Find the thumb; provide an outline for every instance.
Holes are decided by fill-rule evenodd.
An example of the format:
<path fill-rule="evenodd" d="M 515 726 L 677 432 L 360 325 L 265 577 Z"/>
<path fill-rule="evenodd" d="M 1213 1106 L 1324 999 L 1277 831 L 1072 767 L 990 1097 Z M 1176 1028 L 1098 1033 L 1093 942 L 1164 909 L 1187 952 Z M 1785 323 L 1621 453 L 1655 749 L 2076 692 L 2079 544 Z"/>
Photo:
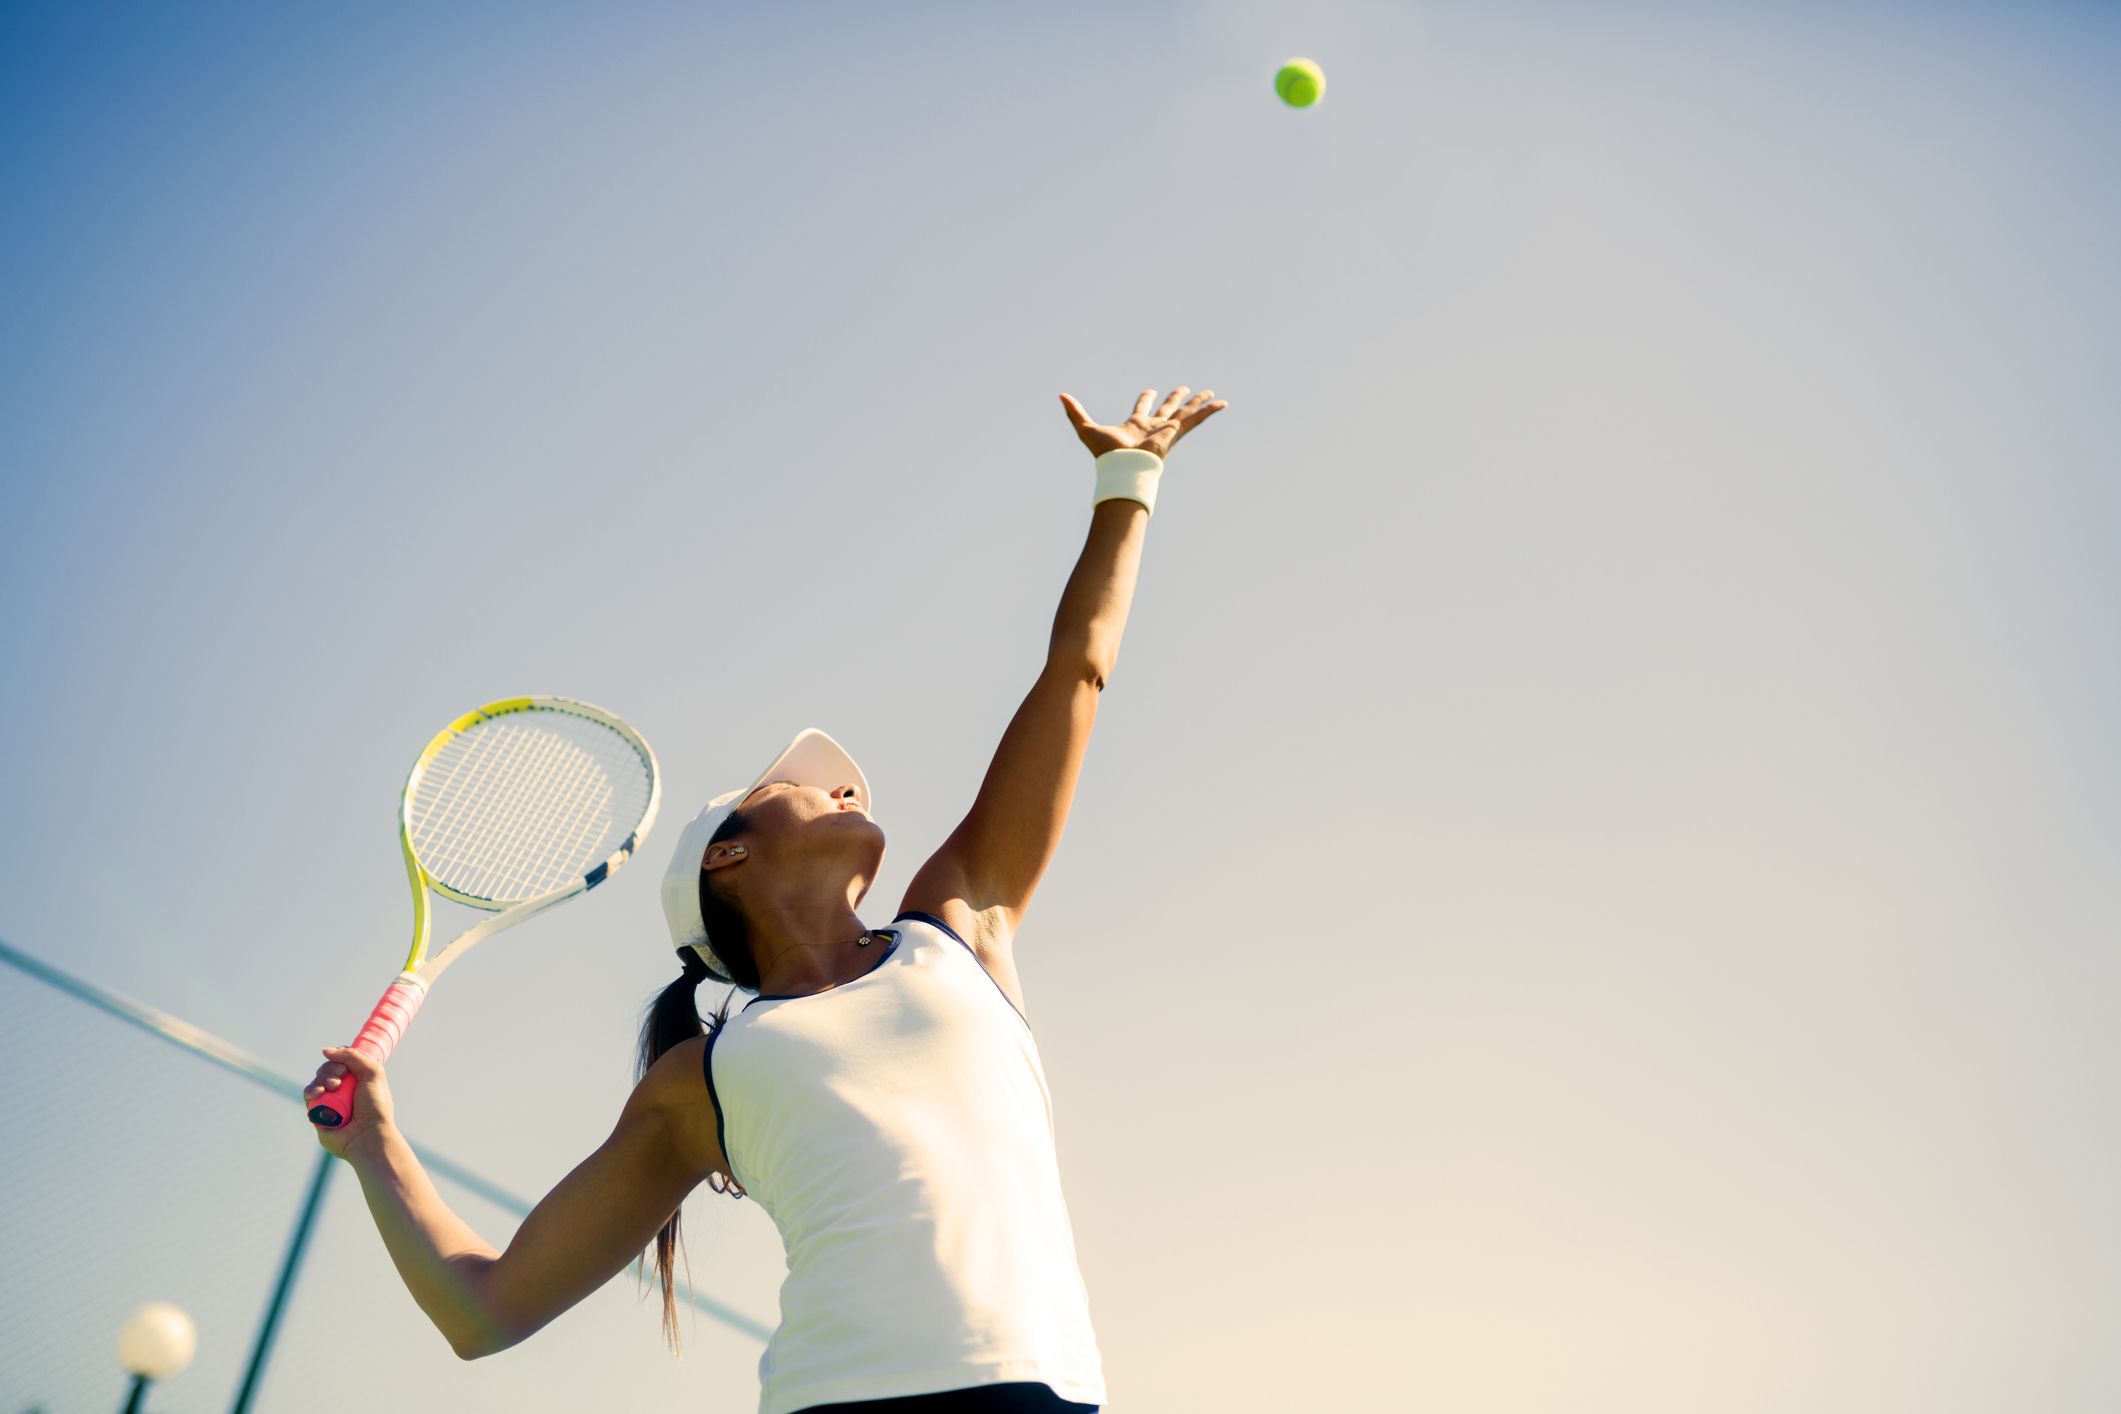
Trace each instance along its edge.
<path fill-rule="evenodd" d="M 1066 412 L 1072 424 L 1079 430 L 1088 425 L 1090 421 L 1088 414 L 1076 400 L 1066 393 L 1061 393 L 1060 397 Z"/>
<path fill-rule="evenodd" d="M 378 1065 L 367 1053 L 352 1047 L 325 1047 L 321 1049 L 327 1058 L 345 1065 L 350 1073 L 363 1080 L 373 1080 L 380 1072 Z"/>

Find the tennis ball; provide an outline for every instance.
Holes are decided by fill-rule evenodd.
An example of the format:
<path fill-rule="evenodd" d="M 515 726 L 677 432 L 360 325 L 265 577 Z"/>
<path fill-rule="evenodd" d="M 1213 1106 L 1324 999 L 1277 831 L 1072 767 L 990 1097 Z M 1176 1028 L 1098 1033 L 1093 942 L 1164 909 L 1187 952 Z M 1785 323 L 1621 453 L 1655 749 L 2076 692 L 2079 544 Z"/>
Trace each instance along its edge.
<path fill-rule="evenodd" d="M 1312 106 L 1322 98 L 1325 86 L 1324 74 L 1316 63 L 1306 58 L 1296 58 L 1288 61 L 1279 69 L 1275 79 L 1275 89 L 1279 97 L 1290 106 L 1300 108 Z"/>

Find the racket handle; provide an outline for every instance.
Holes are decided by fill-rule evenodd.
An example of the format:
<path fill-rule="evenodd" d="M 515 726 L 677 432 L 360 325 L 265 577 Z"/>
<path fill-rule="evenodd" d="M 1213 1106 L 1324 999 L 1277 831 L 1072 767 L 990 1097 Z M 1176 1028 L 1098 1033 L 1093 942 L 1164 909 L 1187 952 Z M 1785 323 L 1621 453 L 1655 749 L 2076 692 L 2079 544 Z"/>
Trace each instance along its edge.
<path fill-rule="evenodd" d="M 410 973 L 401 973 L 384 993 L 351 1046 L 369 1056 L 378 1066 L 384 1064 L 421 1006 L 427 986 Z M 309 1109 L 309 1117 L 319 1128 L 336 1129 L 351 1120 L 357 1078 L 349 1071 L 338 1087 L 319 1096 Z"/>

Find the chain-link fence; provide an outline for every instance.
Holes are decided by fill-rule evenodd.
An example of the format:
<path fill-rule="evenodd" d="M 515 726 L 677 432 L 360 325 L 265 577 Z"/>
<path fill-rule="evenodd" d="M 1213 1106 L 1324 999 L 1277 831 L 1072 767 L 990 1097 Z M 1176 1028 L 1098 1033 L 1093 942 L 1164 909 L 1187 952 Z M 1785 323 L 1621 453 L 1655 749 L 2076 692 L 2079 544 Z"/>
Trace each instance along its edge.
<path fill-rule="evenodd" d="M 154 1301 L 183 1308 L 198 1332 L 196 1357 L 165 1389 L 150 1388 L 143 1405 L 157 1414 L 234 1410 L 410 1409 L 416 1401 L 383 1399 L 381 1375 L 420 1379 L 437 1395 L 467 1370 L 433 1340 L 405 1342 L 390 1332 L 407 1319 L 404 1301 L 385 1311 L 334 1290 L 328 1323 L 317 1318 L 314 1291 L 305 1335 L 292 1350 L 276 1328 L 283 1296 L 303 1301 L 307 1247 L 304 1219 L 324 1212 L 317 1235 L 332 1236 L 326 1190 L 337 1189 L 337 1203 L 359 1202 L 358 1186 L 335 1159 L 281 1140 L 304 1081 L 277 1074 L 243 1050 L 157 1010 L 95 986 L 0 941 L 0 1414 L 97 1414 L 124 1409 L 133 1382 L 118 1357 L 118 1334 L 135 1309 Z M 524 1199 L 417 1143 L 424 1164 L 457 1210 L 486 1230 L 508 1228 L 530 1211 Z M 769 1334 L 757 1321 L 681 1285 L 679 1296 L 731 1334 L 759 1343 Z M 597 1298 L 639 1304 L 639 1287 L 630 1267 Z"/>

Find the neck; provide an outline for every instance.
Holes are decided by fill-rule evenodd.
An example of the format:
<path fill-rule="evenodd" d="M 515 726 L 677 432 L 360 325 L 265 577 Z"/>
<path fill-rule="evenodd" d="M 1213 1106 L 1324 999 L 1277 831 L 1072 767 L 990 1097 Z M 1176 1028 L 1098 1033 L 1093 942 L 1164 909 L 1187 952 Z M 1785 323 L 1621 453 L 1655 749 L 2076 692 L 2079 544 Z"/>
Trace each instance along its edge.
<path fill-rule="evenodd" d="M 873 965 L 875 953 L 867 927 L 844 899 L 825 906 L 770 903 L 760 908 L 746 908 L 753 950 L 761 970 L 760 992 L 775 995 L 803 995 L 831 988 L 864 973 Z"/>

